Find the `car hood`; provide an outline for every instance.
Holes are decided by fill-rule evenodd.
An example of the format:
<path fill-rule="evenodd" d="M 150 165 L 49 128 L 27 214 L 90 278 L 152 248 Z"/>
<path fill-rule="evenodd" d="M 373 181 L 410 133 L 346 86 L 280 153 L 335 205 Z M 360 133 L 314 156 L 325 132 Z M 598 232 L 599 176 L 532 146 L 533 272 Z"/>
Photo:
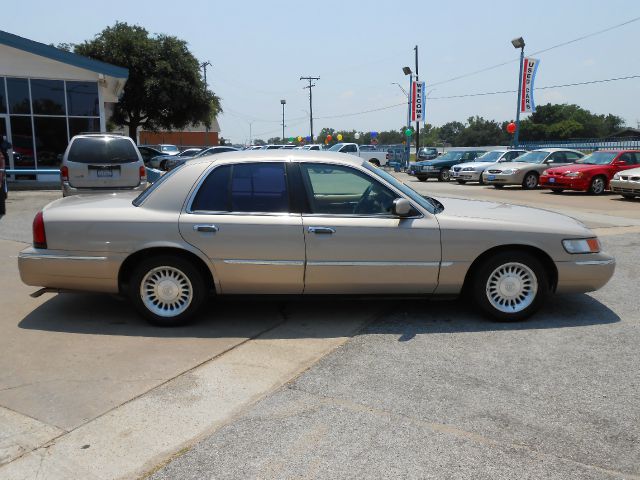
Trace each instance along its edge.
<path fill-rule="evenodd" d="M 462 163 L 456 164 L 453 166 L 458 167 L 464 168 L 471 167 L 475 168 L 478 167 L 487 167 L 495 164 L 491 162 L 465 162 L 467 163 Z"/>
<path fill-rule="evenodd" d="M 593 170 L 598 170 L 603 168 L 609 166 L 608 164 L 604 165 L 599 165 L 577 164 L 571 164 L 569 165 L 561 166 L 549 168 L 548 170 L 558 173 L 573 172 L 581 172 Z"/>
<path fill-rule="evenodd" d="M 543 164 L 527 162 L 504 162 L 502 163 L 495 163 L 490 165 L 491 168 L 496 167 L 502 170 L 511 169 L 515 169 L 515 168 L 519 169 L 533 167 L 539 167 L 543 165 Z"/>
<path fill-rule="evenodd" d="M 454 219 L 464 219 L 466 225 L 471 226 L 474 222 L 479 226 L 483 224 L 485 229 L 489 223 L 492 229 L 498 232 L 510 231 L 565 234 L 569 237 L 580 238 L 595 236 L 584 224 L 573 218 L 550 211 L 529 207 L 486 201 L 457 199 L 453 198 L 440 198 L 439 200 L 444 206 L 444 210 L 437 215 L 439 220 Z"/>

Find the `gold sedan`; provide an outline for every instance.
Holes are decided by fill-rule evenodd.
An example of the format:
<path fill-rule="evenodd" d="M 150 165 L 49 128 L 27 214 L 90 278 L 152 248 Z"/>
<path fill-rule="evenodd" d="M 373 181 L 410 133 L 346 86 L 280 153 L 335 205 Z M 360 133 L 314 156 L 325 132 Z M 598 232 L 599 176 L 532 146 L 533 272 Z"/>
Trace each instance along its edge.
<path fill-rule="evenodd" d="M 541 307 L 550 293 L 585 292 L 601 288 L 613 274 L 616 260 L 600 251 L 600 243 L 592 232 L 573 218 L 536 209 L 495 203 L 423 197 L 387 173 L 350 155 L 323 152 L 266 150 L 225 153 L 189 162 L 167 174 L 141 194 L 115 194 L 69 197 L 52 202 L 35 216 L 33 246 L 21 251 L 18 261 L 22 280 L 28 285 L 44 287 L 43 291 L 78 290 L 127 294 L 142 315 L 157 325 L 178 325 L 193 317 L 210 294 L 285 294 L 467 295 L 481 312 L 499 320 L 523 320 Z"/>

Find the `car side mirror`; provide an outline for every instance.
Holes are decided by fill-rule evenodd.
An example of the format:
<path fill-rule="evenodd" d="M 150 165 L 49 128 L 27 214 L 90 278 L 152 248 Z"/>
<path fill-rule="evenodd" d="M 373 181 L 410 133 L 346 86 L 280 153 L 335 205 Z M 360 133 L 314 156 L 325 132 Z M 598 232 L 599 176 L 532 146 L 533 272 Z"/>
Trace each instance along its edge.
<path fill-rule="evenodd" d="M 628 163 L 624 160 L 618 159 L 613 162 L 613 166 L 626 166 L 627 164 Z"/>
<path fill-rule="evenodd" d="M 410 214 L 411 210 L 411 205 L 407 199 L 401 198 L 396 198 L 393 202 L 392 211 L 393 215 L 400 217 L 406 217 Z"/>

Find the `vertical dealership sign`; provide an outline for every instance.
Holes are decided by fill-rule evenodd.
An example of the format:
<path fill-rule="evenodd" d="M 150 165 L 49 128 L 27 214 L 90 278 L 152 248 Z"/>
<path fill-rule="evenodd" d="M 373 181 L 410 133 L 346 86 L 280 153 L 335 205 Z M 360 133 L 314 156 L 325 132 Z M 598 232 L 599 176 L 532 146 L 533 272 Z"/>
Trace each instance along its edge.
<path fill-rule="evenodd" d="M 425 116 L 424 96 L 425 86 L 425 82 L 418 82 L 414 81 L 412 84 L 412 90 L 411 94 L 412 100 L 411 117 L 411 121 L 422 122 Z"/>
<path fill-rule="evenodd" d="M 535 77 L 539 63 L 539 59 L 529 58 L 525 58 L 523 65 L 521 92 L 521 100 L 520 111 L 523 113 L 535 112 L 534 93 L 534 83 Z"/>

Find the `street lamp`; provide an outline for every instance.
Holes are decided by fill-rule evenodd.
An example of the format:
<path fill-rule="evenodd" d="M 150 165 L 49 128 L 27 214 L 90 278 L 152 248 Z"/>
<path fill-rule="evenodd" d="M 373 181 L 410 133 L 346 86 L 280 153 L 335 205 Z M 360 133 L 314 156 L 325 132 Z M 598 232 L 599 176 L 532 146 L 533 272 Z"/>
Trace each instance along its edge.
<path fill-rule="evenodd" d="M 280 102 L 282 105 L 282 141 L 284 145 L 285 139 L 285 109 L 286 101 L 285 99 L 281 99 Z"/>
<path fill-rule="evenodd" d="M 513 145 L 516 148 L 519 144 L 520 113 L 520 107 L 522 91 L 523 62 L 524 58 L 524 51 L 525 41 L 521 36 L 510 41 L 515 49 L 521 48 L 520 61 L 519 73 L 518 88 L 517 106 L 516 117 L 516 128 L 514 136 Z"/>

